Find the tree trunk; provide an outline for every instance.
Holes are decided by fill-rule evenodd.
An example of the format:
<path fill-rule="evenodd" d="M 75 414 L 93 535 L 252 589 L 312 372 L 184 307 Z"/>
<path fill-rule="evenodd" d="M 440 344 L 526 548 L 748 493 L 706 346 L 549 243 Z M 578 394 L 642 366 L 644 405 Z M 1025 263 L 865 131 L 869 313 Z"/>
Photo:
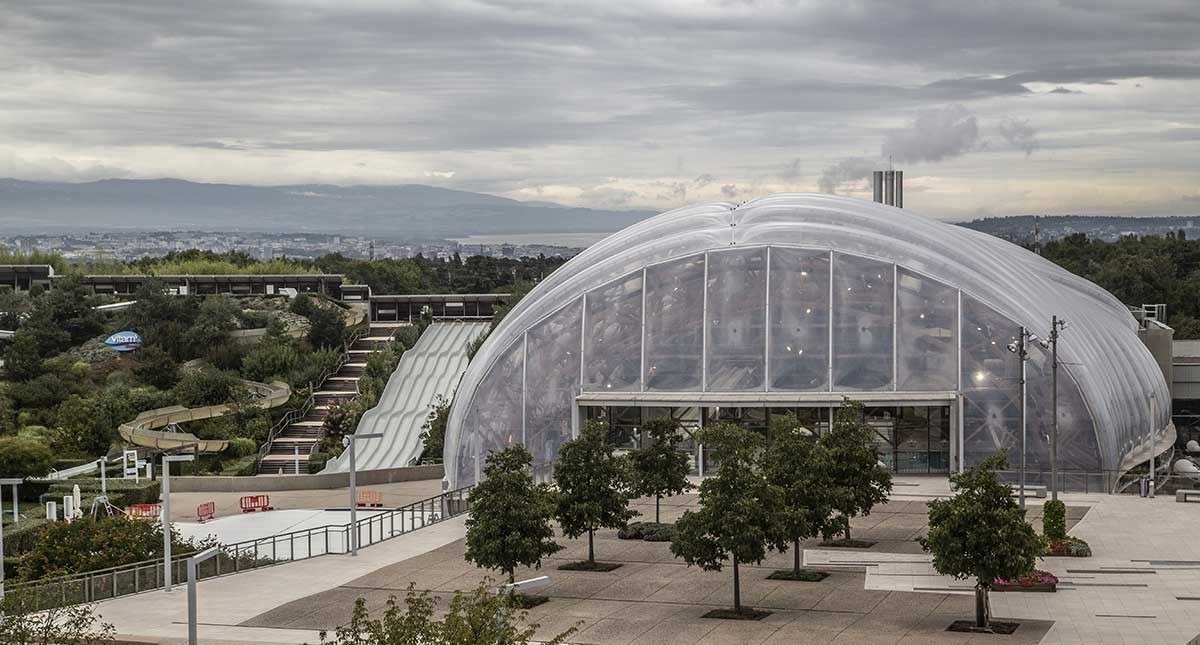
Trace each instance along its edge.
<path fill-rule="evenodd" d="M 740 581 L 738 564 L 738 560 L 736 556 L 732 558 L 734 577 L 734 611 L 740 613 L 741 609 L 740 594 Z"/>
<path fill-rule="evenodd" d="M 975 627 L 981 629 L 985 629 L 989 628 L 990 618 L 988 591 L 988 587 L 978 582 L 975 588 Z"/>
<path fill-rule="evenodd" d="M 655 524 L 660 523 L 660 507 L 661 495 L 656 495 Z"/>
<path fill-rule="evenodd" d="M 843 517 L 844 520 L 845 538 L 848 543 L 851 539 L 850 532 L 850 517 Z"/>
<path fill-rule="evenodd" d="M 798 577 L 800 573 L 801 566 L 800 545 L 800 539 L 794 539 L 794 574 Z"/>
<path fill-rule="evenodd" d="M 589 529 L 588 532 L 589 543 L 588 546 L 588 559 L 589 563 L 594 564 L 595 560 L 594 553 L 594 529 Z"/>

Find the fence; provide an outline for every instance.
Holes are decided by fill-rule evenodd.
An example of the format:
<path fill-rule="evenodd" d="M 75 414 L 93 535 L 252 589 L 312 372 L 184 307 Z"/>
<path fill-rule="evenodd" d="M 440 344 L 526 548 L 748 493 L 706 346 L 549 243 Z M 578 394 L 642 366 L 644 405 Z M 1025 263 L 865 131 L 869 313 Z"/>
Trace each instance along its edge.
<path fill-rule="evenodd" d="M 322 556 L 349 553 L 350 530 L 357 530 L 361 549 L 459 515 L 469 510 L 468 488 L 461 488 L 394 509 L 359 511 L 364 517 L 352 525 L 328 525 L 222 546 L 219 555 L 198 565 L 197 578 L 204 579 Z M 102 570 L 6 585 L 5 610 L 23 613 L 114 598 L 163 588 L 164 561 L 160 558 Z M 177 583 L 186 583 L 186 560 L 191 552 L 172 556 L 172 580 Z"/>

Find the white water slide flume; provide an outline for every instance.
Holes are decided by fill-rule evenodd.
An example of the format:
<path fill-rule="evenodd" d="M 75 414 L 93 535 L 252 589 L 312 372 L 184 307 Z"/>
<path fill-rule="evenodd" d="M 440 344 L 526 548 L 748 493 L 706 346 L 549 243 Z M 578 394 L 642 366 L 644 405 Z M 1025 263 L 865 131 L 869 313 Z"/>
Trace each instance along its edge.
<path fill-rule="evenodd" d="M 450 398 L 468 365 L 467 345 L 473 339 L 485 333 L 490 323 L 433 323 L 428 327 L 414 347 L 405 352 L 398 366 L 391 376 L 376 406 L 364 414 L 357 428 L 358 433 L 383 433 L 383 439 L 361 443 L 356 453 L 356 468 L 360 471 L 386 469 L 409 465 L 420 457 L 423 447 L 420 437 L 423 426 L 433 404 L 439 396 Z M 348 457 L 344 454 L 328 463 L 325 472 L 347 472 L 349 467 Z"/>

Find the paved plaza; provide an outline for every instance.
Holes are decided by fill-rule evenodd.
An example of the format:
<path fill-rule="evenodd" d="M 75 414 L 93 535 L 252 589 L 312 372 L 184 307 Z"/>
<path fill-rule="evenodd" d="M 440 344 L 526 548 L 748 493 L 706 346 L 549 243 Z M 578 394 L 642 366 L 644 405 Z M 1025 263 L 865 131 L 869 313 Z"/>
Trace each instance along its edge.
<path fill-rule="evenodd" d="M 1179 504 L 1167 496 L 1152 500 L 1128 496 L 1066 495 L 1071 533 L 1089 540 L 1096 555 L 1091 558 L 1047 558 L 1041 566 L 1061 577 L 1058 593 L 993 593 L 993 615 L 1023 625 L 1013 636 L 974 635 L 945 632 L 949 623 L 974 615 L 969 583 L 937 575 L 914 540 L 925 531 L 926 501 L 949 493 L 944 478 L 900 478 L 892 501 L 853 523 L 853 537 L 878 542 L 869 550 L 823 548 L 814 540 L 802 545 L 807 566 L 831 572 L 830 578 L 814 583 L 766 580 L 772 570 L 791 567 L 792 554 L 774 554 L 760 566 L 742 567 L 743 603 L 774 613 L 760 622 L 701 619 L 703 612 L 732 604 L 732 572 L 704 572 L 671 557 L 668 543 L 617 540 L 612 530 L 597 534 L 597 558 L 624 565 L 610 573 L 557 571 L 557 565 L 585 557 L 586 540 L 559 540 L 567 549 L 546 560 L 541 571 L 519 571 L 518 578 L 549 574 L 552 584 L 541 590 L 551 601 L 530 611 L 530 619 L 541 624 L 538 635 L 548 637 L 577 624 L 580 630 L 568 640 L 578 644 L 673 643 L 1185 643 L 1200 633 L 1200 549 L 1193 540 L 1200 534 L 1200 505 Z M 363 597 L 372 611 L 383 608 L 391 595 L 402 597 L 410 584 L 443 597 L 497 576 L 463 562 L 463 519 L 459 518 L 363 550 L 359 557 L 331 556 L 203 582 L 200 586 L 203 643 L 316 643 L 319 630 L 333 628 L 347 620 L 356 598 Z M 101 603 L 100 610 L 123 634 L 153 642 L 172 642 L 183 634 L 183 594 L 153 593 Z M 694 494 L 663 501 L 663 520 L 672 521 L 698 501 Z M 1030 499 L 1030 520 L 1039 527 L 1042 500 Z M 652 501 L 638 500 L 638 511 L 653 517 Z"/>

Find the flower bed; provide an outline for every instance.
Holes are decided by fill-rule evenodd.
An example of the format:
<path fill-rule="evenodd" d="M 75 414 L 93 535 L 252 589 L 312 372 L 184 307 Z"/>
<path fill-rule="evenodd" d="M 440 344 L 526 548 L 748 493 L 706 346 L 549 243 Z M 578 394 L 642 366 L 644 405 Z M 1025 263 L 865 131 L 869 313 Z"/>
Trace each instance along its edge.
<path fill-rule="evenodd" d="M 996 579 L 991 588 L 992 591 L 1005 592 L 1055 592 L 1058 580 L 1053 574 L 1042 570 L 1036 570 L 1015 580 Z"/>
<path fill-rule="evenodd" d="M 1063 539 L 1051 539 L 1048 546 L 1047 555 L 1058 557 L 1090 557 L 1092 554 L 1090 547 L 1086 541 L 1070 536 Z"/>

